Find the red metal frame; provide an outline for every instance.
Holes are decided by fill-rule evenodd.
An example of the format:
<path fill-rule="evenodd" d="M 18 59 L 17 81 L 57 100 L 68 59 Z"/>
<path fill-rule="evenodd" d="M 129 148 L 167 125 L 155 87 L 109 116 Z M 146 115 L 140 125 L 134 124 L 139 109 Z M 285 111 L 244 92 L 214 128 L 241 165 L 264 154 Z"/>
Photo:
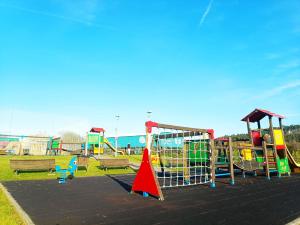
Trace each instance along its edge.
<path fill-rule="evenodd" d="M 214 129 L 207 129 L 207 131 L 209 135 L 210 139 L 214 140 Z"/>
<path fill-rule="evenodd" d="M 152 133 L 152 128 L 154 127 L 158 127 L 158 123 L 151 121 L 147 121 L 145 124 L 146 128 L 148 133 Z"/>

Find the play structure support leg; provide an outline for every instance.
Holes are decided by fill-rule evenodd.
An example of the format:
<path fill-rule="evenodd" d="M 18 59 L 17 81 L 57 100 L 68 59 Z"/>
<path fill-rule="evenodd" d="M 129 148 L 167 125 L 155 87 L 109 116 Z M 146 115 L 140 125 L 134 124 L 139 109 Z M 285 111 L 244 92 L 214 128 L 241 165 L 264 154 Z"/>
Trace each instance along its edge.
<path fill-rule="evenodd" d="M 234 174 L 233 159 L 233 155 L 232 144 L 232 140 L 230 136 L 229 141 L 229 158 L 230 174 L 231 178 L 230 183 L 232 185 L 234 185 Z"/>
<path fill-rule="evenodd" d="M 100 144 L 101 134 L 100 136 L 101 132 L 99 132 L 98 141 L 98 156 L 100 159 L 100 150 L 101 148 L 100 146 L 101 142 Z M 104 134 L 103 137 L 104 139 Z"/>
<path fill-rule="evenodd" d="M 66 179 L 64 178 L 59 178 L 59 182 L 58 180 L 59 184 L 65 184 L 66 183 Z"/>
<path fill-rule="evenodd" d="M 211 171 L 211 185 L 209 185 L 213 188 L 217 187 L 216 186 L 215 181 L 215 151 L 214 140 L 212 139 L 210 139 L 210 148 L 211 152 L 210 165 L 211 169 L 210 167 Z"/>
<path fill-rule="evenodd" d="M 215 188 L 216 186 L 215 182 L 212 182 L 210 185 L 211 188 Z"/>
<path fill-rule="evenodd" d="M 183 147 L 183 156 L 184 160 L 183 164 L 184 176 L 184 185 L 186 185 L 190 184 L 190 173 L 188 165 L 189 163 L 188 159 L 187 152 L 188 147 L 186 143 L 185 143 Z"/>
<path fill-rule="evenodd" d="M 269 163 L 267 150 L 267 146 L 265 141 L 263 141 L 263 152 L 265 160 L 265 162 L 266 166 L 265 164 L 266 174 L 267 177 L 270 181 L 270 176 Z"/>
<path fill-rule="evenodd" d="M 86 140 L 85 147 L 85 151 L 84 155 L 87 156 L 88 148 L 88 133 L 86 133 Z"/>
<path fill-rule="evenodd" d="M 276 140 L 275 142 L 274 129 L 272 120 L 272 116 L 269 116 L 269 124 L 270 128 L 269 126 L 272 141 L 273 145 L 272 147 L 273 151 L 274 161 L 276 162 L 277 160 L 278 156 L 277 153 Z M 275 165 L 276 170 L 277 168 L 278 175 L 280 175 L 280 171 L 278 167 L 277 162 Z"/>
<path fill-rule="evenodd" d="M 254 144 L 252 134 L 250 125 L 250 121 L 248 117 L 247 120 L 247 124 L 248 134 L 250 138 L 252 146 L 254 146 Z"/>

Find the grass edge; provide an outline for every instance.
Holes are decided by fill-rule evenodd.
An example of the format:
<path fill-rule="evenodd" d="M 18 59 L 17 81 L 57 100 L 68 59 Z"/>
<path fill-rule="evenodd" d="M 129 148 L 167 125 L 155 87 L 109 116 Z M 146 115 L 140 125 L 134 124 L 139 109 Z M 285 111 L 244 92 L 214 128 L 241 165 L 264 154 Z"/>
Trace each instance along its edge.
<path fill-rule="evenodd" d="M 7 198 L 9 202 L 13 207 L 16 212 L 19 216 L 23 223 L 27 225 L 35 225 L 29 216 L 18 203 L 8 191 L 4 185 L 0 182 L 0 188 L 3 192 Z"/>

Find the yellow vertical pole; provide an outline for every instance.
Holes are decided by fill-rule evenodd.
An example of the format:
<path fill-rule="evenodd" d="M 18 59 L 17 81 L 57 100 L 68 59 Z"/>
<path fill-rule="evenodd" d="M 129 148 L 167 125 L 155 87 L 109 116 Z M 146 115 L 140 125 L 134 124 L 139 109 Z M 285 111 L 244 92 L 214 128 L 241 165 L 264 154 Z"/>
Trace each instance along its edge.
<path fill-rule="evenodd" d="M 88 140 L 88 131 L 86 134 L 86 138 L 85 151 L 85 156 L 87 156 Z"/>
<path fill-rule="evenodd" d="M 273 146 L 272 145 L 274 159 L 275 163 L 275 168 L 276 168 L 278 172 L 278 176 L 280 176 L 279 171 L 279 169 L 277 163 L 277 157 L 278 157 L 277 153 L 276 140 L 275 142 L 274 130 L 272 120 L 272 116 L 269 116 L 269 126 Z"/>
<path fill-rule="evenodd" d="M 252 146 L 254 146 L 254 143 L 251 129 L 250 122 L 249 118 L 247 118 L 247 127 L 249 136 Z"/>
<path fill-rule="evenodd" d="M 269 163 L 267 151 L 267 146 L 265 141 L 263 141 L 263 150 L 265 158 L 266 168 L 266 174 L 268 179 L 270 179 L 270 176 Z"/>
<path fill-rule="evenodd" d="M 98 137 L 98 155 L 100 158 L 100 140 L 101 132 L 99 132 Z"/>
<path fill-rule="evenodd" d="M 146 147 L 148 150 L 149 156 L 151 156 L 151 133 L 149 133 L 147 127 L 146 129 Z"/>
<path fill-rule="evenodd" d="M 283 144 L 284 142 L 285 147 L 284 154 L 285 156 L 283 157 L 287 157 L 287 149 L 285 139 L 283 127 L 282 122 L 282 118 L 279 118 L 279 124 L 282 134 Z"/>
<path fill-rule="evenodd" d="M 183 165 L 184 181 L 184 183 L 190 183 L 190 177 L 189 164 L 189 160 L 187 152 L 188 150 L 188 144 L 185 142 L 183 145 L 183 160 L 184 158 Z"/>

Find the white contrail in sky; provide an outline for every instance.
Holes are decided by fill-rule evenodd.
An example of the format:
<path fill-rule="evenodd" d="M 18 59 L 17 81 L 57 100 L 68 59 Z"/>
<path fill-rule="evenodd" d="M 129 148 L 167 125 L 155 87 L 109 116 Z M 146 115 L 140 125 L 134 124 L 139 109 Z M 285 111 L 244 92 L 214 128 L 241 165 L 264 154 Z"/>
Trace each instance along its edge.
<path fill-rule="evenodd" d="M 250 99 L 251 101 L 261 99 L 265 99 L 282 94 L 286 91 L 288 91 L 292 89 L 295 89 L 300 87 L 300 80 L 295 80 L 288 83 L 275 87 L 274 88 L 261 93 L 258 95 L 254 96 L 251 98 Z"/>
<path fill-rule="evenodd" d="M 300 87 L 300 80 L 297 80 L 290 82 L 274 88 L 275 89 L 272 89 L 268 91 L 264 94 L 264 97 L 271 97 L 281 93 L 287 90 L 296 88 Z"/>
<path fill-rule="evenodd" d="M 0 7 L 5 7 L 18 10 L 21 11 L 33 14 L 40 15 L 44 16 L 51 17 L 58 19 L 69 21 L 82 24 L 85 25 L 105 29 L 111 30 L 115 30 L 115 28 L 111 26 L 107 25 L 100 24 L 92 22 L 85 20 L 69 17 L 62 15 L 52 13 L 44 11 L 31 9 L 15 6 L 12 5 L 0 4 Z"/>
<path fill-rule="evenodd" d="M 204 22 L 206 18 L 210 11 L 213 1 L 214 0 L 210 0 L 210 1 L 205 11 L 202 16 L 200 21 L 199 26 L 203 26 L 202 25 Z"/>

